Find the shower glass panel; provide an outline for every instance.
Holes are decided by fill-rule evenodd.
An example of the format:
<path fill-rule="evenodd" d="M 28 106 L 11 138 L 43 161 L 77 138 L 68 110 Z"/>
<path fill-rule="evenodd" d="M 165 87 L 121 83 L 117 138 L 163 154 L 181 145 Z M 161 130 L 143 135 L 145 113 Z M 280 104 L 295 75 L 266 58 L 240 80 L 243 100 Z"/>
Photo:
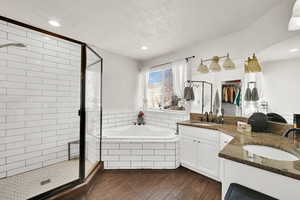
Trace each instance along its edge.
<path fill-rule="evenodd" d="M 81 45 L 20 26 L 0 20 L 0 45 L 11 43 L 20 43 L 24 45 L 8 45 L 0 49 L 0 170 L 0 200 L 22 200 L 31 198 L 42 199 L 36 196 L 67 184 L 79 180 L 79 141 L 80 129 L 78 112 L 80 105 Z M 91 102 L 96 113 L 98 98 L 92 97 Z M 94 96 L 98 95 L 96 90 L 91 92 Z M 92 75 L 95 68 L 99 65 L 95 65 L 91 70 Z M 91 163 L 95 163 L 95 159 L 90 158 Z"/>
<path fill-rule="evenodd" d="M 92 49 L 89 46 L 87 49 L 87 57 L 86 80 L 86 143 L 85 148 L 86 146 L 85 159 L 85 175 L 88 176 L 100 160 L 100 145 L 101 139 L 100 135 L 101 117 L 101 78 L 102 58 L 98 56 L 98 54 Z"/>

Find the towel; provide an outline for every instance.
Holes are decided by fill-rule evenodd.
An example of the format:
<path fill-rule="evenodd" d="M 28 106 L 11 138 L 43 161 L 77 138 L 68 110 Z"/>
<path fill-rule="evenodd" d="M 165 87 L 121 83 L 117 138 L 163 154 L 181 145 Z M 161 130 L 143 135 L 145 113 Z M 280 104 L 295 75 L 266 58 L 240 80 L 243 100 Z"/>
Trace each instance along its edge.
<path fill-rule="evenodd" d="M 193 101 L 195 97 L 194 98 L 194 94 L 193 87 L 185 87 L 184 90 L 184 99 L 187 101 Z"/>
<path fill-rule="evenodd" d="M 246 90 L 245 97 L 245 101 L 251 101 L 252 97 L 252 93 L 250 88 L 248 87 Z"/>
<path fill-rule="evenodd" d="M 215 95 L 213 109 L 214 107 L 214 113 L 218 114 L 219 109 L 220 105 L 220 99 L 219 95 L 218 90 L 217 88 Z"/>
<path fill-rule="evenodd" d="M 259 99 L 258 91 L 256 87 L 255 86 L 252 90 L 251 100 L 254 101 L 258 101 Z"/>

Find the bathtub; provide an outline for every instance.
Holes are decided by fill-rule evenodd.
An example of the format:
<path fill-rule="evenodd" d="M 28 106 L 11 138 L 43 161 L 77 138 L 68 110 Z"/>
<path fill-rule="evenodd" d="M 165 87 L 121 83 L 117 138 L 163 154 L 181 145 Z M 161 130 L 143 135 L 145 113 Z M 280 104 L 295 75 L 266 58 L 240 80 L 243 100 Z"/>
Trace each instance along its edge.
<path fill-rule="evenodd" d="M 128 125 L 130 126 L 126 126 L 104 130 L 103 131 L 102 135 L 102 139 L 107 141 L 109 140 L 130 141 L 128 142 L 139 141 L 143 141 L 148 142 L 152 141 L 156 142 L 160 141 L 164 142 L 165 141 L 173 141 L 178 140 L 178 135 L 176 135 L 176 131 L 171 129 L 154 126 L 148 125 Z"/>
<path fill-rule="evenodd" d="M 104 129 L 102 133 L 102 162 L 103 160 L 105 169 L 176 169 L 179 165 L 179 140 L 175 130 L 171 129 L 148 125 L 136 126 L 138 125 L 132 125 L 115 128 Z"/>

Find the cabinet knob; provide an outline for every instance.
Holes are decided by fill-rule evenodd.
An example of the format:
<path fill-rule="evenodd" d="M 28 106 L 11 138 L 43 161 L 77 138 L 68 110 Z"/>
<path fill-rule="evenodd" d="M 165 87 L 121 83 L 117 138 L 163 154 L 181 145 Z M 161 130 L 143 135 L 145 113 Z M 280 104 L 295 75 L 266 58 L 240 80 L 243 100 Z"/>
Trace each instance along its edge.
<path fill-rule="evenodd" d="M 200 143 L 200 141 L 197 142 Z"/>

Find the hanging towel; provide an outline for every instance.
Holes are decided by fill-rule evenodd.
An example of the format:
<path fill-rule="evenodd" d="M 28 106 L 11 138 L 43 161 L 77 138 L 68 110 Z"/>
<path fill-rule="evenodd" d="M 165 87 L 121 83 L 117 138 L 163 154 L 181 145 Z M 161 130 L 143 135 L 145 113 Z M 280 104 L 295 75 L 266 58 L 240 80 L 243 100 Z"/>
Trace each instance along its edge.
<path fill-rule="evenodd" d="M 259 99 L 258 91 L 256 87 L 255 86 L 252 90 L 251 100 L 254 101 L 258 101 Z"/>
<path fill-rule="evenodd" d="M 193 87 L 190 87 L 191 99 L 191 101 L 194 101 L 195 98 L 194 93 Z"/>
<path fill-rule="evenodd" d="M 218 91 L 218 89 L 217 89 L 215 94 L 214 103 L 213 108 L 214 106 L 214 113 L 218 114 L 218 112 L 220 105 L 220 99 Z"/>
<path fill-rule="evenodd" d="M 184 90 L 184 99 L 187 101 L 193 101 L 194 99 L 194 94 L 193 87 L 192 87 L 188 86 L 190 87 L 185 87 Z"/>
<path fill-rule="evenodd" d="M 245 97 L 245 101 L 251 101 L 252 97 L 252 93 L 250 88 L 248 87 L 246 90 Z"/>

